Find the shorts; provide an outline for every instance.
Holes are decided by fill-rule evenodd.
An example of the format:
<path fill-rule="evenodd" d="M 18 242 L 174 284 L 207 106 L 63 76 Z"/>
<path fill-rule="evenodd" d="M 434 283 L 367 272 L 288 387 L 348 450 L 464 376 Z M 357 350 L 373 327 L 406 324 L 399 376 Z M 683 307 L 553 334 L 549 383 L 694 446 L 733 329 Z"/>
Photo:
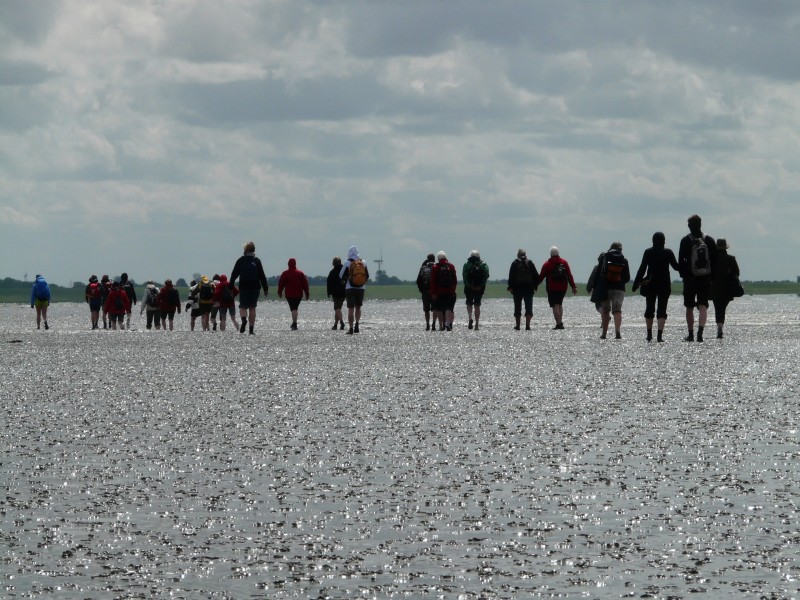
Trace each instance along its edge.
<path fill-rule="evenodd" d="M 124 322 L 125 314 L 115 314 L 109 313 L 108 316 L 109 322 L 112 323 L 117 322 L 122 323 Z"/>
<path fill-rule="evenodd" d="M 170 309 L 165 311 L 165 310 L 160 311 L 160 315 L 162 320 L 166 320 L 167 319 L 173 322 L 176 311 L 175 307 Z"/>
<path fill-rule="evenodd" d="M 201 315 L 203 315 L 210 314 L 212 309 L 212 304 L 205 304 L 201 303 L 200 305 L 199 303 L 199 310 Z"/>
<path fill-rule="evenodd" d="M 45 300 L 36 299 L 33 305 L 37 308 L 47 308 L 49 305 L 50 300 L 44 299 Z"/>
<path fill-rule="evenodd" d="M 339 310 L 341 309 L 343 305 L 345 300 L 345 296 L 337 297 L 339 296 L 334 296 L 332 297 L 334 308 L 335 310 Z"/>
<path fill-rule="evenodd" d="M 561 291 L 548 291 L 548 302 L 550 307 L 562 305 L 564 298 L 566 294 L 566 290 Z"/>
<path fill-rule="evenodd" d="M 203 314 L 200 308 L 192 308 L 191 311 L 190 315 L 192 319 L 199 317 Z"/>
<path fill-rule="evenodd" d="M 239 308 L 246 309 L 256 308 L 260 294 L 260 288 L 248 289 L 240 289 L 239 300 Z"/>
<path fill-rule="evenodd" d="M 288 298 L 287 296 L 286 300 L 289 306 L 291 311 L 297 311 L 301 302 L 302 298 Z"/>
<path fill-rule="evenodd" d="M 436 310 L 443 311 L 453 311 L 456 303 L 456 293 L 439 293 L 435 301 L 435 306 Z"/>
<path fill-rule="evenodd" d="M 466 287 L 464 290 L 466 305 L 480 306 L 482 297 L 484 290 L 473 290 Z"/>
<path fill-rule="evenodd" d="M 608 298 L 600 303 L 602 310 L 614 314 L 622 313 L 622 306 L 625 296 L 625 290 L 608 290 Z"/>
<path fill-rule="evenodd" d="M 709 303 L 710 287 L 711 282 L 710 277 L 692 277 L 683 280 L 684 286 L 683 294 L 684 298 L 684 306 L 688 308 L 693 308 L 697 306 L 703 306 L 708 307 Z"/>
<path fill-rule="evenodd" d="M 221 321 L 226 321 L 228 313 L 233 320 L 236 316 L 234 307 L 231 306 L 226 308 L 219 308 L 219 317 Z"/>
<path fill-rule="evenodd" d="M 100 311 L 102 303 L 102 299 L 91 299 L 89 302 L 89 306 L 91 311 L 94 312 Z"/>
<path fill-rule="evenodd" d="M 429 292 L 421 292 L 421 296 L 423 307 L 424 312 L 428 312 L 431 310 L 432 304 L 431 296 Z"/>
<path fill-rule="evenodd" d="M 365 291 L 363 288 L 351 288 L 346 290 L 346 299 L 347 307 L 350 308 L 361 307 L 363 304 L 364 295 Z"/>

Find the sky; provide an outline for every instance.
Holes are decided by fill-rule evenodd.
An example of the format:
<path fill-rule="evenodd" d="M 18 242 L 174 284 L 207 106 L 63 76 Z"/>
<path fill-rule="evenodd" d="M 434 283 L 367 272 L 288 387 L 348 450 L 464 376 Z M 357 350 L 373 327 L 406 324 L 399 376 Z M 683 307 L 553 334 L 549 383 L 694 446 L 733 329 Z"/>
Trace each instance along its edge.
<path fill-rule="evenodd" d="M 308 275 L 327 275 L 334 255 L 344 256 L 354 243 L 367 263 L 382 258 L 387 274 L 413 280 L 426 253 L 444 250 L 458 266 L 477 248 L 496 279 L 505 277 L 519 247 L 539 266 L 556 244 L 581 282 L 586 280 L 598 254 L 619 240 L 634 270 L 655 231 L 663 231 L 676 254 L 689 215 L 700 214 L 705 234 L 726 238 L 746 280 L 794 280 L 800 273 L 800 201 L 800 3 L 789 1 L 488 1 L 119 0 L 4 0 L 0 5 L 0 276 L 32 280 L 37 273 L 60 285 L 125 271 L 137 282 L 230 272 L 246 241 L 252 240 L 269 276 L 281 273 L 291 256 Z"/>

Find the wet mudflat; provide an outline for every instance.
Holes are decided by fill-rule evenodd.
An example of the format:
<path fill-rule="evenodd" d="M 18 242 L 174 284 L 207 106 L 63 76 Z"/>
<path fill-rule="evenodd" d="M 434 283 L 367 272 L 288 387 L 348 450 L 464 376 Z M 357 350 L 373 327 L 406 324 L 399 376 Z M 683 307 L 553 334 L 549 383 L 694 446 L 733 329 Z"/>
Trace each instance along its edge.
<path fill-rule="evenodd" d="M 730 306 L 726 339 L 683 344 L 682 308 L 674 297 L 666 344 L 645 343 L 641 298 L 626 299 L 622 341 L 599 340 L 599 319 L 586 299 L 569 299 L 565 305 L 566 331 L 554 331 L 546 303 L 537 297 L 533 332 L 513 332 L 510 301 L 487 301 L 480 332 L 467 330 L 461 303 L 454 332 L 425 333 L 418 302 L 367 302 L 361 334 L 333 333 L 330 304 L 301 304 L 300 331 L 290 331 L 287 306 L 279 302 L 262 304 L 255 334 L 189 332 L 183 315 L 174 334 L 144 331 L 139 317 L 132 332 L 88 331 L 88 310 L 82 305 L 53 305 L 50 332 L 35 331 L 29 307 L 0 306 L 1 454 L 2 597 L 115 598 L 577 598 L 800 597 L 800 404 L 798 297 L 745 297 Z"/>

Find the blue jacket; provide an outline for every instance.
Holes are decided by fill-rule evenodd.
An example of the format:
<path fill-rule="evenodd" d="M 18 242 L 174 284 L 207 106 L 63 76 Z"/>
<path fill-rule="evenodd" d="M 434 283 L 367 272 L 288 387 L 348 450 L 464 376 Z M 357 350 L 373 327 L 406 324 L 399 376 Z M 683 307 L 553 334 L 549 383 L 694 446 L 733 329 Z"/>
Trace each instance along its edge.
<path fill-rule="evenodd" d="M 36 300 L 45 300 L 49 301 L 51 298 L 51 292 L 48 284 L 44 278 L 40 275 L 37 275 L 31 290 L 31 295 L 30 304 L 32 308 Z"/>

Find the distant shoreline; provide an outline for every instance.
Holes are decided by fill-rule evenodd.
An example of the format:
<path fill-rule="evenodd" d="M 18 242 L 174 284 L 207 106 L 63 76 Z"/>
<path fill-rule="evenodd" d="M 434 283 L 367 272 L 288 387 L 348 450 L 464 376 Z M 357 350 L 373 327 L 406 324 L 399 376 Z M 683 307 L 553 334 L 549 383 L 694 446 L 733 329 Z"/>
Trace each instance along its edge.
<path fill-rule="evenodd" d="M 420 295 L 415 284 L 409 282 L 396 285 L 382 285 L 372 284 L 367 286 L 367 299 L 400 300 L 419 299 Z M 800 284 L 791 281 L 769 282 L 758 282 L 742 281 L 746 295 L 800 294 Z M 32 282 L 15 282 L 14 286 L 0 285 L 0 303 L 29 304 Z M 52 302 L 84 302 L 84 286 L 68 288 L 52 285 Z M 492 282 L 487 285 L 485 298 L 502 298 L 509 297 L 505 283 Z M 321 285 L 310 285 L 310 300 L 326 300 L 326 287 Z M 680 295 L 682 291 L 682 283 L 674 282 L 672 286 L 672 295 Z M 586 283 L 578 283 L 578 296 L 587 296 Z M 271 285 L 268 300 L 278 300 L 276 287 Z M 144 298 L 145 286 L 136 286 L 137 299 Z M 178 288 L 183 302 L 188 294 L 188 288 Z M 544 284 L 537 291 L 537 296 L 544 296 Z M 463 285 L 459 284 L 458 295 L 463 296 Z M 628 285 L 627 290 L 628 294 L 638 295 L 638 291 L 632 293 Z"/>

